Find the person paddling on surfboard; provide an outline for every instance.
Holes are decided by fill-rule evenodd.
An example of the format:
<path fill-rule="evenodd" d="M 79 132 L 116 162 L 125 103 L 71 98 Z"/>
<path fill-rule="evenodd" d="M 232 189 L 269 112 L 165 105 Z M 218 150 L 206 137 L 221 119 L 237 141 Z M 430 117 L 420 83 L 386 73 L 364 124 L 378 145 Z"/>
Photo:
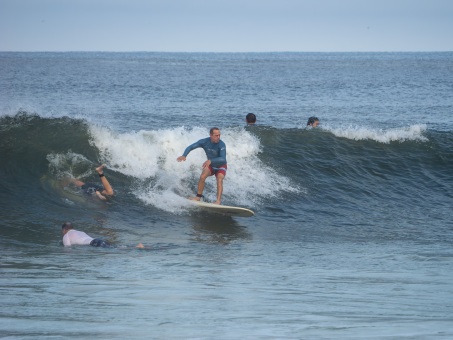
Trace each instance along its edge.
<path fill-rule="evenodd" d="M 62 241 L 64 246 L 67 247 L 78 245 L 89 245 L 95 247 L 109 248 L 113 246 L 109 242 L 99 238 L 94 238 L 90 236 L 83 231 L 75 230 L 71 222 L 65 222 L 62 226 L 61 232 L 63 237 Z M 135 248 L 143 249 L 147 248 L 140 242 Z"/>
<path fill-rule="evenodd" d="M 210 176 L 215 175 L 217 183 L 217 198 L 215 204 L 221 204 L 221 199 L 223 191 L 223 181 L 226 175 L 227 168 L 226 153 L 226 146 L 224 142 L 219 139 L 221 134 L 219 128 L 214 127 L 210 129 L 210 137 L 204 138 L 192 144 L 186 148 L 182 156 L 178 157 L 176 161 L 180 162 L 185 161 L 188 154 L 193 150 L 197 148 L 203 148 L 207 156 L 208 160 L 203 163 L 202 170 L 198 184 L 198 188 L 196 196 L 190 199 L 200 201 L 203 197 L 203 192 L 205 184 L 205 180 Z"/>
<path fill-rule="evenodd" d="M 90 245 L 96 247 L 111 247 L 110 243 L 102 239 L 98 238 L 94 238 L 85 233 L 85 232 L 73 229 L 72 223 L 68 222 L 64 222 L 62 226 L 62 230 L 61 230 L 63 238 L 63 246 L 68 247 L 74 245 Z"/>

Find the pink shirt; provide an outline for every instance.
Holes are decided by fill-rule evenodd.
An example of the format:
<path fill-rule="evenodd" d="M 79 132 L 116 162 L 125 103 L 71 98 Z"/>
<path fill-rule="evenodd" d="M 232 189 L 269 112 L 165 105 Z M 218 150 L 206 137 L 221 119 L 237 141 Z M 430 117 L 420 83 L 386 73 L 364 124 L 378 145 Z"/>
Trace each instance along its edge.
<path fill-rule="evenodd" d="M 90 245 L 90 242 L 94 239 L 88 235 L 84 232 L 72 229 L 71 228 L 63 237 L 63 242 L 64 246 L 79 245 Z"/>

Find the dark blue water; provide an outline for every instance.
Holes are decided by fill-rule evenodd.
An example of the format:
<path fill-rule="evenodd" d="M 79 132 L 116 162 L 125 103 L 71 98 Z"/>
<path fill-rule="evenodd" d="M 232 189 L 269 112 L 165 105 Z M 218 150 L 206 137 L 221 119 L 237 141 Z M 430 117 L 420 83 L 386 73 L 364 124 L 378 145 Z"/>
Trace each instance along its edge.
<path fill-rule="evenodd" d="M 451 338 L 453 307 L 447 297 L 452 296 L 453 238 L 452 208 L 453 198 L 453 53 L 248 53 L 244 54 L 138 53 L 0 53 L 0 251 L 1 257 L 0 336 L 26 338 L 64 337 L 139 338 Z M 234 218 L 208 214 L 191 209 L 184 198 L 194 193 L 205 154 L 194 150 L 183 164 L 175 161 L 187 145 L 208 135 L 211 126 L 219 126 L 227 148 L 228 172 L 224 185 L 224 204 L 248 207 L 257 213 L 253 218 Z M 63 184 L 62 180 L 69 175 L 86 181 L 98 181 L 94 168 L 106 162 L 106 174 L 118 194 L 106 204 Z M 60 225 L 71 220 L 78 229 L 113 242 L 115 249 L 61 246 Z M 318 129 L 305 130 L 306 119 L 315 114 L 322 121 Z M 215 181 L 208 178 L 205 194 L 209 201 L 215 198 Z M 254 112 L 258 118 L 257 126 L 244 127 L 246 112 Z M 133 248 L 139 241 L 149 246 L 145 251 Z"/>

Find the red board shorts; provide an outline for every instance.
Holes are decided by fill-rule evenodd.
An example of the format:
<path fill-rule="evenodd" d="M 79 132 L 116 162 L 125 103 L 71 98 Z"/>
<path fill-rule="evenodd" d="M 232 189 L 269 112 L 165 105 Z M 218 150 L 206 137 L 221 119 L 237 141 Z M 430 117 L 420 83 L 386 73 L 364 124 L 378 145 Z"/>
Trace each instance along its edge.
<path fill-rule="evenodd" d="M 220 172 L 221 173 L 225 176 L 226 176 L 227 166 L 227 164 L 224 164 L 224 165 L 217 167 L 208 166 L 211 173 L 211 176 L 215 174 L 217 178 L 217 176 Z"/>

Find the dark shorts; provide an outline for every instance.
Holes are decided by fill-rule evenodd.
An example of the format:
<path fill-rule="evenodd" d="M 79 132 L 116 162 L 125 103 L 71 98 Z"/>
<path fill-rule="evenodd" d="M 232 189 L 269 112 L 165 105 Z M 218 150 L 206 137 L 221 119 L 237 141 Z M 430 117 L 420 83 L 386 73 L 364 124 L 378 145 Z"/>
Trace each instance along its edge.
<path fill-rule="evenodd" d="M 211 171 L 211 176 L 215 174 L 217 178 L 217 176 L 220 172 L 221 173 L 225 176 L 226 176 L 227 166 L 227 164 L 224 164 L 224 165 L 217 167 L 215 167 L 209 166 L 209 170 Z"/>
<path fill-rule="evenodd" d="M 81 187 L 85 192 L 87 194 L 95 194 L 96 191 L 102 192 L 104 189 L 105 188 L 101 185 L 93 183 L 86 183 Z"/>
<path fill-rule="evenodd" d="M 103 239 L 95 238 L 97 239 L 93 239 L 90 243 L 91 246 L 96 247 L 109 247 L 112 245 L 106 241 L 102 240 Z"/>

